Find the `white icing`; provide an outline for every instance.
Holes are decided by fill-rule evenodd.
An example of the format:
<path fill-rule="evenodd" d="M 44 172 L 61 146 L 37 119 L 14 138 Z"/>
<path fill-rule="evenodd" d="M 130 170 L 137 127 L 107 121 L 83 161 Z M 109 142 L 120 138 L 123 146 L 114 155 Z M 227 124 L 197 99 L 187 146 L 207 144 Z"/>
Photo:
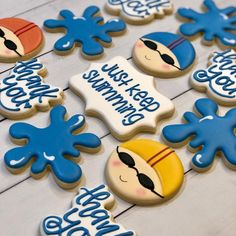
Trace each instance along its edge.
<path fill-rule="evenodd" d="M 130 230 L 126 230 L 123 226 L 115 222 L 114 222 L 112 214 L 107 210 L 108 206 L 110 209 L 115 200 L 112 194 L 109 193 L 108 189 L 105 185 L 101 185 L 94 189 L 80 188 L 80 194 L 75 197 L 73 201 L 72 208 L 68 210 L 65 214 L 58 216 L 52 215 L 45 218 L 41 223 L 40 228 L 40 232 L 42 236 L 57 235 L 64 236 L 71 235 L 81 235 L 83 231 L 76 231 L 80 227 L 85 228 L 89 230 L 89 234 L 83 234 L 84 235 L 91 235 L 89 236 L 101 235 L 112 236 L 117 235 L 138 236 L 135 232 Z M 107 228 L 112 225 L 118 227 L 118 229 L 114 231 L 101 234 L 101 232 Z M 54 222 L 53 227 L 47 227 L 52 219 Z M 62 218 L 69 212 L 68 220 Z M 80 212 L 81 213 L 87 216 L 79 216 Z M 98 221 L 94 224 L 91 223 L 96 221 Z M 62 219 L 62 223 L 58 218 Z M 97 229 L 100 225 L 101 229 Z M 74 209 L 73 213 L 70 212 Z M 103 218 L 107 215 L 106 219 Z M 99 202 L 100 206 L 97 205 Z M 105 198 L 106 194 L 110 194 L 106 196 Z M 98 193 L 100 196 L 99 198 Z M 49 232 L 48 234 L 47 229 Z"/>
<path fill-rule="evenodd" d="M 199 120 L 199 123 L 205 120 L 213 120 L 213 116 L 209 115 L 209 116 L 204 117 Z"/>
<path fill-rule="evenodd" d="M 25 158 L 25 157 L 20 158 L 22 159 L 16 160 L 12 160 L 10 161 L 10 165 L 16 165 L 23 161 Z"/>
<path fill-rule="evenodd" d="M 43 156 L 48 160 L 50 161 L 54 161 L 55 160 L 55 156 L 52 155 L 52 156 L 47 155 L 46 152 L 43 152 Z"/>
<path fill-rule="evenodd" d="M 32 59 L 32 60 L 21 62 L 16 63 L 15 67 L 11 70 L 10 75 L 2 80 L 0 84 L 0 111 L 3 115 L 7 116 L 16 116 L 20 117 L 30 113 L 33 110 L 37 108 L 41 108 L 45 110 L 49 105 L 49 102 L 52 101 L 56 102 L 61 100 L 62 89 L 57 87 L 52 86 L 48 84 L 44 83 L 43 78 L 38 74 L 46 68 L 40 63 L 39 59 Z"/>
<path fill-rule="evenodd" d="M 203 162 L 199 160 L 203 157 L 202 156 L 201 154 L 197 154 L 196 157 L 196 161 L 200 164 L 204 163 Z"/>
<path fill-rule="evenodd" d="M 160 16 L 164 15 L 166 11 L 170 12 L 173 8 L 172 4 L 170 0 L 151 0 L 153 1 L 145 0 L 125 0 L 127 1 L 121 0 L 120 1 L 114 0 L 107 0 L 107 8 L 113 11 L 118 11 L 122 12 L 120 14 L 129 20 L 137 21 L 143 21 L 154 18 L 156 16 Z"/>
<path fill-rule="evenodd" d="M 222 104 L 235 104 L 236 100 L 236 52 L 232 49 L 220 52 L 215 52 L 211 57 L 209 66 L 205 69 L 201 69 L 197 70 L 192 73 L 190 81 L 194 88 L 201 91 L 206 91 L 209 95 L 211 97 L 219 102 L 222 102 Z"/>
<path fill-rule="evenodd" d="M 116 57 L 105 63 L 92 64 L 88 70 L 81 74 L 76 75 L 71 78 L 68 85 L 76 92 L 86 99 L 86 109 L 89 114 L 97 114 L 107 123 L 115 137 L 119 138 L 128 139 L 133 134 L 143 130 L 155 131 L 157 120 L 166 115 L 169 115 L 174 109 L 173 103 L 167 98 L 158 92 L 155 88 L 153 78 L 137 71 L 136 69 L 132 67 L 126 59 L 122 57 Z M 96 73 L 98 76 L 94 79 L 102 79 L 97 85 L 104 83 L 106 83 L 118 93 L 112 97 L 111 94 L 101 95 L 108 91 L 106 88 L 99 91 L 99 87 L 92 88 L 93 84 L 92 82 L 87 82 L 90 80 L 83 78 Z M 103 65 L 107 65 L 107 69 L 117 64 L 118 69 L 114 71 L 118 75 L 115 77 L 110 77 L 107 72 L 102 71 Z M 124 100 L 129 102 L 124 106 L 115 103 L 117 100 L 108 101 L 117 95 L 122 96 Z M 136 111 L 133 116 L 128 115 L 129 111 L 123 112 L 123 107 L 131 105 Z M 136 88 L 140 89 L 140 96 L 136 96 L 139 92 L 132 90 L 132 95 L 129 89 L 137 85 L 139 85 Z M 153 101 L 149 107 L 145 109 L 142 105 L 147 103 L 142 101 L 150 101 L 152 97 Z M 117 72 L 122 70 L 124 74 L 120 73 Z M 159 103 L 159 107 L 157 109 L 157 103 Z M 139 98 L 139 100 L 135 100 L 134 98 Z M 140 97 L 146 95 L 144 98 Z"/>

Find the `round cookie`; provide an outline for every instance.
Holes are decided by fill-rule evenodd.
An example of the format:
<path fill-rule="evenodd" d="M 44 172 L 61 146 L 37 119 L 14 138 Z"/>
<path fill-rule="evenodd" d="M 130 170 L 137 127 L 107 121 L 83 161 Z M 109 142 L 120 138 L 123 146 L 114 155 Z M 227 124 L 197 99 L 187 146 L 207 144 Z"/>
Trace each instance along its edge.
<path fill-rule="evenodd" d="M 109 186 L 114 191 L 123 199 L 131 203 L 139 205 L 148 205 L 162 202 L 174 196 L 180 188 L 183 182 L 184 174 L 182 163 L 174 151 L 165 145 L 152 140 L 142 139 L 132 140 L 122 144 L 115 149 L 112 153 L 106 164 L 106 178 Z"/>
<path fill-rule="evenodd" d="M 35 24 L 26 20 L 18 18 L 4 18 L 0 20 L 0 62 L 14 62 L 19 61 L 30 58 L 36 55 L 41 49 L 43 45 L 44 39 L 43 34 L 40 28 Z"/>
<path fill-rule="evenodd" d="M 190 69 L 194 62 L 195 58 L 195 50 L 192 44 L 187 40 L 176 34 L 165 32 L 155 32 L 142 36 L 136 43 L 133 50 L 133 55 L 134 61 L 138 67 L 147 73 L 155 76 L 166 77 L 174 77 L 179 76 L 185 73 Z"/>

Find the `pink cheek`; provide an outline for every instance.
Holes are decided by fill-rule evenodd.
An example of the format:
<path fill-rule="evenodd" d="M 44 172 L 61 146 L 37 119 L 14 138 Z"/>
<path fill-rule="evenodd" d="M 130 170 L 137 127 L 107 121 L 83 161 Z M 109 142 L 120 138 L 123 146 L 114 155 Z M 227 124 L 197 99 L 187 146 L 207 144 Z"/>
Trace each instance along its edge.
<path fill-rule="evenodd" d="M 146 193 L 145 189 L 141 188 L 140 188 L 136 189 L 136 191 L 137 195 L 141 197 L 146 195 Z"/>
<path fill-rule="evenodd" d="M 170 70 L 171 68 L 171 66 L 167 64 L 162 64 L 161 67 L 166 70 Z"/>
<path fill-rule="evenodd" d="M 11 55 L 12 53 L 12 51 L 7 49 L 5 51 L 4 49 L 4 54 L 7 55 Z"/>
<path fill-rule="evenodd" d="M 136 44 L 136 48 L 143 48 L 144 46 L 143 42 L 137 42 Z"/>
<path fill-rule="evenodd" d="M 112 160 L 112 166 L 116 167 L 120 167 L 122 164 L 122 162 L 118 160 L 114 160 L 113 162 Z"/>

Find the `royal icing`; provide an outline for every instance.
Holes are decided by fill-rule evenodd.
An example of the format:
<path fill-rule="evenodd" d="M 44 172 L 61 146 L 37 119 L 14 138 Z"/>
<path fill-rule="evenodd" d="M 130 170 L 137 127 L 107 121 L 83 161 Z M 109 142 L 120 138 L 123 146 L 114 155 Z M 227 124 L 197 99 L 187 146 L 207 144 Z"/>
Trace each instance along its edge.
<path fill-rule="evenodd" d="M 174 151 L 167 146 L 153 140 L 143 139 L 139 139 L 135 140 L 131 140 L 118 146 L 113 152 L 107 162 L 106 167 L 106 177 L 109 187 L 123 199 L 133 204 L 144 205 L 159 203 L 174 196 L 178 191 L 182 184 L 184 175 L 182 163 Z"/>
<path fill-rule="evenodd" d="M 173 7 L 171 1 L 167 0 L 134 0 L 107 0 L 107 2 L 106 7 L 109 12 L 116 14 L 120 14 L 127 22 L 134 23 L 144 23 L 152 21 L 155 18 L 164 16 L 167 13 L 171 13 L 173 9 Z"/>
<path fill-rule="evenodd" d="M 113 196 L 105 185 L 100 185 L 100 186 L 90 189 L 84 187 L 80 188 L 79 195 L 76 196 L 73 201 L 72 208 L 67 211 L 64 215 L 52 215 L 48 216 L 41 222 L 40 227 L 40 231 L 42 236 L 50 236 L 48 235 L 61 236 L 79 235 L 88 236 L 100 236 L 104 235 L 111 236 L 138 236 L 134 231 L 126 230 L 123 226 L 119 224 L 114 222 L 113 217 L 108 210 L 111 208 L 115 201 Z"/>
<path fill-rule="evenodd" d="M 219 40 L 223 45 L 228 46 L 236 46 L 236 36 L 234 32 L 236 29 L 236 19 L 234 15 L 236 12 L 236 7 L 228 7 L 223 9 L 219 9 L 212 0 L 204 0 L 203 4 L 207 10 L 203 13 L 199 13 L 191 9 L 186 8 L 182 8 L 178 9 L 178 14 L 182 17 L 186 18 L 190 21 L 181 25 L 179 30 L 182 35 L 187 36 L 193 36 L 199 33 L 204 33 L 203 39 L 205 40 L 203 42 L 207 44 L 212 43 L 215 38 Z"/>
<path fill-rule="evenodd" d="M 155 32 L 142 36 L 136 43 L 133 50 L 133 55 L 134 61 L 140 69 L 144 70 L 146 73 L 151 74 L 162 77 L 174 77 L 183 74 L 194 63 L 195 57 L 195 51 L 191 43 L 187 40 L 183 38 L 176 34 L 165 32 Z"/>
<path fill-rule="evenodd" d="M 234 50 L 230 49 L 222 52 L 216 52 L 211 56 L 210 60 L 210 64 L 207 69 L 203 69 L 194 71 L 191 77 L 191 83 L 193 87 L 199 90 L 206 90 L 210 97 L 217 100 L 220 103 L 232 105 L 235 104 L 236 100 L 236 54 Z"/>
<path fill-rule="evenodd" d="M 210 168 L 213 162 L 215 156 L 218 151 L 222 152 L 226 161 L 230 166 L 235 167 L 236 165 L 236 146 L 234 130 L 236 126 L 236 109 L 232 109 L 227 112 L 224 116 L 217 116 L 218 109 L 218 105 L 213 101 L 209 99 L 204 98 L 196 101 L 195 104 L 196 111 L 202 116 L 200 117 L 191 112 L 186 112 L 183 117 L 188 122 L 185 124 L 172 125 L 166 126 L 163 130 L 163 135 L 166 140 L 172 143 L 181 143 L 189 137 L 192 139 L 189 143 L 190 147 L 201 151 L 196 151 L 196 153 L 192 159 L 192 164 L 195 169 L 199 171 L 206 170 Z"/>
<path fill-rule="evenodd" d="M 39 59 L 31 59 L 33 60 L 17 62 L 15 66 L 11 71 L 9 76 L 3 79 L 0 83 L 0 113 L 5 116 L 9 118 L 23 118 L 32 114 L 37 110 L 48 110 L 51 104 L 61 103 L 63 92 L 60 88 L 52 86 L 48 84 L 44 83 L 43 79 L 41 75 L 45 74 L 46 68 L 40 63 Z"/>
<path fill-rule="evenodd" d="M 71 89 L 86 99 L 86 110 L 88 114 L 97 116 L 102 118 L 109 127 L 114 136 L 119 139 L 128 139 L 136 133 L 142 131 L 155 131 L 156 125 L 156 121 L 164 116 L 170 115 L 174 109 L 173 103 L 167 98 L 156 91 L 154 86 L 153 77 L 145 75 L 139 72 L 132 67 L 124 57 L 116 57 L 105 63 L 93 63 L 88 70 L 80 74 L 73 76 L 68 83 Z"/>
<path fill-rule="evenodd" d="M 116 18 L 110 20 L 105 23 L 102 23 L 104 19 L 100 16 L 97 16 L 100 10 L 97 6 L 91 6 L 86 8 L 84 12 L 82 17 L 78 17 L 74 15 L 71 11 L 67 10 L 63 10 L 59 13 L 62 18 L 58 20 L 50 19 L 45 21 L 44 26 L 48 29 L 58 29 L 62 28 L 66 29 L 66 35 L 61 38 L 55 43 L 54 48 L 57 52 L 67 52 L 72 49 L 76 43 L 81 43 L 82 54 L 86 56 L 98 56 L 102 54 L 104 50 L 102 45 L 100 42 L 107 44 L 109 44 L 113 41 L 109 33 L 117 33 L 125 30 L 126 26 L 124 22 L 120 19 Z M 99 43 L 98 38 L 100 41 Z"/>
<path fill-rule="evenodd" d="M 11 126 L 9 133 L 15 139 L 26 139 L 27 141 L 26 145 L 22 147 L 18 147 L 10 150 L 5 154 L 4 159 L 6 165 L 13 173 L 21 170 L 29 164 L 33 160 L 31 168 L 31 174 L 35 177 L 41 177 L 45 172 L 48 165 L 56 178 L 59 185 L 66 188 L 73 187 L 77 184 L 81 177 L 82 173 L 80 166 L 72 160 L 64 156 L 68 155 L 78 159 L 80 153 L 79 149 L 83 148 L 91 149 L 98 148 L 101 144 L 100 139 L 95 135 L 90 133 L 76 134 L 73 133 L 83 126 L 85 122 L 85 119 L 83 115 L 74 115 L 69 120 L 65 120 L 66 111 L 65 107 L 58 105 L 51 110 L 51 122 L 49 126 L 45 128 L 38 128 L 26 123 L 16 123 Z"/>
<path fill-rule="evenodd" d="M 18 18 L 4 18 L 0 20 L 0 62 L 14 62 L 18 60 L 21 60 L 26 57 L 32 57 L 36 55 L 42 47 L 44 39 L 43 34 L 40 28 L 35 24 L 31 22 Z"/>

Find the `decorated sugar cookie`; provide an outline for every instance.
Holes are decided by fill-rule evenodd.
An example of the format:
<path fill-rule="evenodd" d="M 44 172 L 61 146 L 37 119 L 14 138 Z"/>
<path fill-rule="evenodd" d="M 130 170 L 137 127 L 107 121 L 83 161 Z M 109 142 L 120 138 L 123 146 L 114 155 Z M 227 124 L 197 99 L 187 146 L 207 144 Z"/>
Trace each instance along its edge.
<path fill-rule="evenodd" d="M 105 63 L 93 63 L 88 70 L 80 74 L 74 76 L 70 79 L 69 84 L 70 88 L 77 94 L 83 97 L 86 101 L 86 111 L 88 115 L 96 116 L 102 119 L 109 127 L 115 138 L 122 140 L 126 140 L 141 131 L 150 131 L 154 132 L 156 128 L 157 119 L 158 120 L 173 113 L 174 109 L 173 103 L 168 98 L 157 92 L 154 86 L 153 77 L 141 73 L 134 69 L 125 58 L 118 56 Z"/>
<path fill-rule="evenodd" d="M 192 157 L 192 165 L 195 170 L 199 171 L 203 171 L 207 170 L 212 166 L 215 156 L 217 152 L 221 152 L 226 163 L 229 167 L 236 168 L 236 141 L 235 137 L 234 130 L 236 126 L 236 109 L 232 109 L 227 112 L 224 116 L 217 115 L 218 107 L 216 103 L 209 99 L 204 98 L 196 101 L 195 104 L 196 111 L 200 114 L 200 117 L 191 112 L 186 112 L 183 116 L 187 123 L 185 124 L 172 125 L 166 126 L 163 130 L 163 135 L 166 140 L 176 145 L 180 145 L 186 141 L 190 136 L 192 140 L 189 143 L 190 148 L 196 150 L 196 154 Z"/>
<path fill-rule="evenodd" d="M 188 22 L 181 25 L 179 29 L 180 33 L 185 36 L 191 37 L 196 35 L 199 33 L 203 33 L 203 43 L 207 45 L 212 45 L 215 39 L 220 42 L 223 46 L 236 47 L 236 33 L 235 35 L 236 25 L 235 27 L 236 20 L 235 15 L 236 11 L 236 7 L 234 6 L 229 7 L 221 9 L 216 6 L 213 0 L 204 0 L 203 4 L 206 9 L 203 13 L 199 13 L 191 9 L 187 8 L 182 8 L 178 9 L 178 14 L 183 18 L 188 20 Z"/>
<path fill-rule="evenodd" d="M 62 102 L 63 92 L 61 88 L 58 88 L 45 83 L 42 78 L 46 73 L 46 69 L 43 64 L 40 63 L 39 59 L 33 59 L 29 61 L 23 61 L 17 62 L 15 66 L 11 71 L 9 76 L 3 79 L 0 83 L 0 114 L 8 118 L 13 119 L 22 119 L 30 116 L 38 110 L 45 111 L 50 109 L 50 105 L 54 105 Z"/>
<path fill-rule="evenodd" d="M 196 90 L 202 91 L 206 91 L 208 95 L 214 99 L 221 104 L 226 105 L 236 105 L 236 52 L 231 49 L 225 51 L 221 52 L 216 52 L 211 55 L 209 65 L 207 69 L 202 69 L 194 71 L 191 77 L 191 83 Z"/>
<path fill-rule="evenodd" d="M 69 120 L 65 120 L 66 108 L 60 105 L 52 109 L 51 114 L 51 122 L 49 126 L 45 128 L 38 128 L 26 123 L 16 123 L 11 126 L 9 131 L 10 135 L 17 143 L 24 144 L 24 146 L 15 148 L 10 150 L 5 154 L 4 159 L 6 165 L 9 170 L 14 173 L 18 173 L 22 171 L 30 164 L 32 164 L 31 169 L 31 175 L 35 178 L 40 178 L 50 169 L 54 175 L 58 184 L 64 188 L 71 188 L 77 185 L 81 177 L 82 173 L 81 169 L 78 164 L 74 162 L 80 156 L 80 148 L 84 151 L 96 151 L 102 143 L 96 135 L 90 133 L 76 134 L 75 133 L 78 129 L 82 128 L 85 122 L 85 119 L 83 115 L 74 115 Z M 75 158 L 74 161 L 71 157 Z"/>
<path fill-rule="evenodd" d="M 50 215 L 43 219 L 40 225 L 40 230 L 41 236 L 70 236 L 74 235 L 89 236 L 100 236 L 104 235 L 109 236 L 138 236 L 135 232 L 130 230 L 126 230 L 123 226 L 115 222 L 114 223 L 114 218 L 108 210 L 112 207 L 115 201 L 113 196 L 105 185 L 101 185 L 94 188 L 95 189 L 90 189 L 83 187 L 80 188 L 79 193 L 74 199 L 72 204 L 72 208 L 67 211 L 64 215 Z"/>
<path fill-rule="evenodd" d="M 40 28 L 35 24 L 26 20 L 18 18 L 4 18 L 0 20 L 0 62 L 14 62 L 32 57 L 36 55 L 41 49 L 43 45 L 44 39 L 43 34 Z"/>
<path fill-rule="evenodd" d="M 122 20 L 118 18 L 112 19 L 103 24 L 104 17 L 98 16 L 100 9 L 95 6 L 90 6 L 85 9 L 82 17 L 78 17 L 74 15 L 71 11 L 67 10 L 62 10 L 59 15 L 63 18 L 58 20 L 50 19 L 45 21 L 44 25 L 48 31 L 57 29 L 55 30 L 65 29 L 65 35 L 56 42 L 54 46 L 54 50 L 59 53 L 68 53 L 74 48 L 75 44 L 81 44 L 81 51 L 84 56 L 90 58 L 94 58 L 102 55 L 104 50 L 102 46 L 109 46 L 112 42 L 112 37 L 108 34 L 121 34 L 126 29 L 126 25 Z"/>
<path fill-rule="evenodd" d="M 134 61 L 138 67 L 147 73 L 157 76 L 164 77 L 175 77 L 181 75 L 190 69 L 194 62 L 195 58 L 195 52 L 194 48 L 191 43 L 187 40 L 176 34 L 165 32 L 155 32 L 142 36 L 136 43 L 133 50 L 133 55 Z"/>
<path fill-rule="evenodd" d="M 172 4 L 170 0 L 150 0 L 152 1 L 146 0 L 107 0 L 106 9 L 112 14 L 119 15 L 125 20 L 129 23 L 134 24 L 144 24 L 149 22 L 156 18 L 161 17 L 162 17 L 166 14 L 168 14 L 172 13 L 173 9 L 173 8 Z"/>
<path fill-rule="evenodd" d="M 181 162 L 175 151 L 164 145 L 153 140 L 143 139 L 139 139 L 135 140 L 132 140 L 122 144 L 113 151 L 107 162 L 106 169 L 106 177 L 108 184 L 112 190 L 116 193 L 123 199 L 131 203 L 141 205 L 148 205 L 162 202 L 172 197 L 177 193 L 181 186 L 183 181 L 184 175 L 183 167 Z"/>

